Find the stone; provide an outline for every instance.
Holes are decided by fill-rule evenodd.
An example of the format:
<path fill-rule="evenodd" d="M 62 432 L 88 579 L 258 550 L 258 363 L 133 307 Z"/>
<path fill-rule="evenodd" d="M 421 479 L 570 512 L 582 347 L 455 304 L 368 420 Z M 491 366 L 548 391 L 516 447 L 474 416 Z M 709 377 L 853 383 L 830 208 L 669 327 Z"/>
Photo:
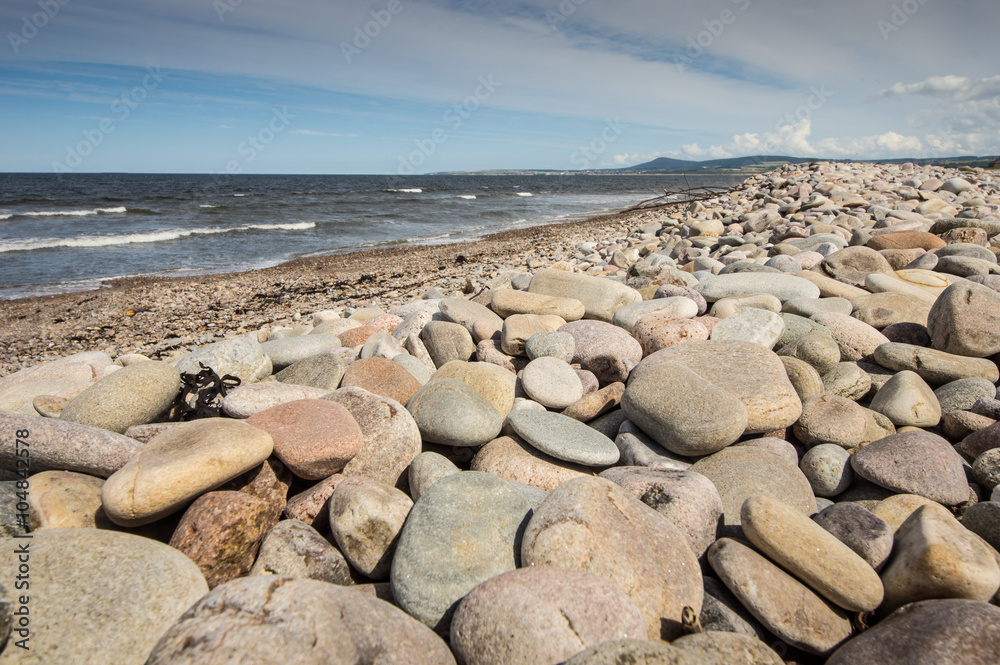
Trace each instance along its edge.
<path fill-rule="evenodd" d="M 975 190 L 975 187 L 965 179 L 955 177 L 948 180 L 940 187 L 940 191 L 949 192 L 955 194 L 960 194 L 964 192 Z"/>
<path fill-rule="evenodd" d="M 195 602 L 209 590 L 196 565 L 181 553 L 160 542 L 127 533 L 91 528 L 61 528 L 38 531 L 30 541 L 16 541 L 30 544 L 30 649 L 17 648 L 14 643 L 19 637 L 15 632 L 2 657 L 4 663 L 58 663 L 62 665 L 87 665 L 95 663 L 143 663 L 161 635 Z M 0 557 L 0 571 L 12 590 L 19 563 L 10 544 L 11 555 Z"/>
<path fill-rule="evenodd" d="M 745 308 L 724 319 L 712 329 L 710 339 L 715 340 L 740 341 L 758 344 L 769 350 L 773 348 L 784 332 L 785 326 L 782 319 L 778 314 L 763 309 L 753 308 Z"/>
<path fill-rule="evenodd" d="M 769 294 L 758 294 L 726 298 L 716 301 L 709 312 L 711 316 L 721 319 L 725 319 L 745 309 L 759 309 L 779 314 L 782 310 L 782 302 L 774 296 Z"/>
<path fill-rule="evenodd" d="M 684 533 L 695 556 L 700 558 L 716 538 L 716 528 L 722 515 L 723 507 L 721 498 L 713 483 L 705 477 L 692 471 L 668 469 L 652 469 L 644 467 L 612 467 L 599 475 L 618 484 L 633 496 L 655 510 L 673 523 Z"/>
<path fill-rule="evenodd" d="M 561 318 L 550 315 L 520 315 L 516 314 L 505 319 L 500 338 L 500 349 L 506 354 L 513 356 L 525 356 L 527 343 L 535 334 L 554 332 L 565 323 Z"/>
<path fill-rule="evenodd" d="M 825 443 L 813 447 L 804 455 L 800 463 L 800 468 L 812 487 L 814 494 L 818 497 L 834 497 L 842 493 L 852 484 L 853 476 L 850 461 L 850 455 L 845 448 L 837 444 Z"/>
<path fill-rule="evenodd" d="M 583 320 L 569 323 L 560 328 L 559 332 L 568 333 L 574 338 L 575 348 L 573 362 L 580 364 L 581 368 L 593 372 L 602 385 L 626 380 L 632 370 L 642 358 L 642 348 L 638 341 L 622 329 L 607 322 Z"/>
<path fill-rule="evenodd" d="M 792 465 L 798 466 L 799 462 L 799 453 L 797 448 L 787 440 L 773 437 L 763 437 L 756 439 L 746 439 L 733 445 L 742 446 L 758 448 L 775 454 L 785 459 Z"/>
<path fill-rule="evenodd" d="M 857 503 L 849 502 L 840 502 L 827 507 L 811 517 L 815 522 L 852 550 L 875 570 L 881 570 L 891 553 L 893 544 L 893 531 L 886 522 Z"/>
<path fill-rule="evenodd" d="M 564 482 L 573 478 L 594 473 L 592 469 L 582 465 L 570 463 L 547 455 L 515 435 L 501 437 L 488 443 L 479 450 L 471 463 L 471 470 L 489 473 L 510 482 L 527 485 L 547 491 L 553 490 Z"/>
<path fill-rule="evenodd" d="M 667 450 L 680 455 L 701 456 L 711 454 L 735 442 L 747 428 L 747 408 L 737 396 L 714 384 L 686 367 L 668 362 L 651 366 L 628 385 L 622 398 L 622 407 L 628 417 Z"/>
<path fill-rule="evenodd" d="M 645 316 L 654 313 L 659 313 L 673 316 L 679 319 L 690 319 L 698 315 L 698 304 L 690 298 L 679 296 L 642 301 L 621 307 L 614 315 L 611 323 L 633 334 L 636 323 Z"/>
<path fill-rule="evenodd" d="M 196 603 L 162 636 L 150 655 L 146 665 L 192 665 L 209 661 L 229 664 L 258 662 L 345 665 L 382 662 L 403 665 L 455 665 L 454 659 L 445 643 L 430 630 L 388 603 L 354 589 L 309 579 L 293 579 L 271 576 L 256 576 L 233 581 L 214 590 Z"/>
<path fill-rule="evenodd" d="M 27 519 L 32 532 L 40 529 L 65 527 L 110 529 L 116 527 L 106 516 L 101 506 L 101 490 L 104 480 L 96 477 L 73 472 L 59 471 L 44 471 L 31 476 L 28 486 L 27 499 Z"/>
<path fill-rule="evenodd" d="M 573 298 L 583 303 L 585 310 L 584 318 L 610 322 L 617 311 L 625 306 L 642 301 L 642 296 L 635 290 L 614 280 L 558 270 L 543 269 L 537 271 L 533 276 L 528 290 L 530 293 L 561 298 Z"/>
<path fill-rule="evenodd" d="M 573 337 L 567 333 L 556 332 L 550 333 L 537 333 L 527 340 L 525 347 L 526 355 L 531 361 L 543 357 L 555 357 L 568 363 L 572 362 L 575 349 L 575 343 Z"/>
<path fill-rule="evenodd" d="M 891 342 L 895 343 L 908 344 L 921 347 L 929 347 L 931 343 L 930 337 L 927 331 L 926 326 L 913 323 L 903 322 L 886 327 L 882 332 Z"/>
<path fill-rule="evenodd" d="M 406 404 L 409 400 L 421 387 L 421 383 L 401 365 L 388 359 L 378 357 L 358 360 L 348 367 L 341 383 L 342 387 L 355 387 L 364 389 L 374 394 L 389 398 L 401 404 Z"/>
<path fill-rule="evenodd" d="M 894 555 L 881 574 L 885 590 L 885 602 L 880 611 L 888 613 L 908 603 L 939 598 L 963 598 L 971 600 L 988 601 L 1000 587 L 1000 570 L 991 548 L 960 524 L 948 510 L 939 505 L 929 504 L 918 507 L 896 531 L 893 549 Z"/>
<path fill-rule="evenodd" d="M 871 409 L 888 417 L 897 428 L 905 426 L 924 427 L 932 427 L 938 424 L 942 415 L 940 405 L 932 390 L 917 373 L 907 370 L 899 372 L 878 390 L 870 405 Z"/>
<path fill-rule="evenodd" d="M 648 639 L 673 639 L 679 635 L 681 610 L 687 605 L 698 612 L 702 604 L 703 591 L 699 567 L 685 536 L 671 522 L 612 482 L 601 478 L 583 477 L 568 481 L 555 489 L 541 506 L 535 510 L 524 532 L 521 555 L 523 566 L 553 566 L 594 573 L 608 579 L 628 595 L 642 613 Z"/>
<path fill-rule="evenodd" d="M 102 489 L 102 500 L 105 513 L 115 523 L 124 526 L 141 526 L 176 512 L 205 492 L 252 469 L 269 457 L 273 449 L 273 442 L 270 435 L 241 421 L 212 418 L 178 424 L 152 439 L 120 469 L 108 478 Z"/>
<path fill-rule="evenodd" d="M 968 507 L 960 520 L 963 526 L 980 537 L 996 550 L 1000 543 L 1000 504 L 993 499 L 989 501 L 981 501 Z M 994 499 L 996 493 L 994 490 Z"/>
<path fill-rule="evenodd" d="M 696 654 L 700 657 L 715 658 L 724 663 L 747 662 L 757 665 L 784 665 L 784 661 L 776 652 L 754 636 L 744 635 L 728 632 L 706 631 L 701 633 L 686 635 L 674 641 L 671 645 L 689 654 Z"/>
<path fill-rule="evenodd" d="M 997 392 L 995 382 L 985 378 L 970 378 L 956 379 L 941 386 L 934 391 L 941 407 L 942 413 L 947 413 L 953 411 L 965 411 L 970 410 L 979 398 L 993 398 Z"/>
<path fill-rule="evenodd" d="M 750 612 L 770 631 L 786 643 L 809 653 L 823 655 L 829 654 L 853 633 L 850 622 L 843 612 L 827 602 L 793 577 L 747 546 L 735 540 L 723 537 L 709 548 L 708 559 L 711 566 L 729 589 Z"/>
<path fill-rule="evenodd" d="M 665 643 L 642 640 L 610 640 L 581 651 L 568 660 L 562 665 L 620 665 L 624 663 L 639 665 L 716 665 L 722 661 L 701 659 L 694 655 Z"/>
<path fill-rule="evenodd" d="M 871 510 L 874 515 L 886 522 L 893 534 L 916 509 L 924 505 L 932 504 L 941 505 L 927 498 L 911 494 L 891 494 L 891 495 L 875 503 Z"/>
<path fill-rule="evenodd" d="M 521 528 L 531 508 L 523 494 L 507 482 L 488 474 L 471 471 L 443 477 L 426 490 L 412 509 L 401 531 L 391 569 L 392 590 L 399 607 L 422 623 L 446 636 L 458 602 L 477 585 L 499 574 L 513 570 L 521 564 Z"/>
<path fill-rule="evenodd" d="M 585 466 L 608 466 L 616 463 L 619 459 L 620 453 L 612 440 L 581 422 L 558 413 L 521 410 L 510 413 L 506 422 L 518 436 L 543 453 L 564 461 Z"/>
<path fill-rule="evenodd" d="M 272 456 L 257 467 L 221 486 L 217 489 L 242 492 L 248 495 L 262 500 L 267 507 L 265 519 L 266 530 L 271 529 L 280 519 L 287 505 L 289 489 L 293 481 L 293 474 L 281 461 Z"/>
<path fill-rule="evenodd" d="M 324 353 L 310 357 L 293 364 L 275 374 L 275 380 L 284 383 L 311 387 L 329 391 L 336 390 L 339 386 L 346 369 L 344 361 L 336 355 Z"/>
<path fill-rule="evenodd" d="M 603 415 L 619 406 L 626 386 L 620 382 L 615 382 L 593 392 L 587 393 L 579 400 L 565 409 L 562 414 L 583 422 L 588 422 Z"/>
<path fill-rule="evenodd" d="M 212 491 L 201 496 L 185 511 L 170 540 L 170 546 L 183 553 L 198 565 L 207 582 L 210 589 L 247 574 L 253 565 L 260 542 L 270 526 L 267 522 L 268 505 L 262 500 L 242 492 L 228 491 Z"/>
<path fill-rule="evenodd" d="M 363 346 L 369 338 L 378 333 L 383 332 L 373 326 L 365 324 L 339 332 L 338 337 L 341 344 L 345 347 L 355 349 Z M 323 328 L 327 327 L 324 324 Z"/>
<path fill-rule="evenodd" d="M 814 330 L 807 333 L 792 343 L 779 349 L 778 354 L 807 362 L 812 366 L 822 375 L 834 369 L 841 360 L 840 348 L 829 332 L 822 330 Z"/>
<path fill-rule="evenodd" d="M 941 293 L 930 312 L 928 326 L 934 348 L 948 353 L 976 358 L 983 358 L 1000 352 L 1000 294 L 985 286 L 967 281 L 951 285 Z"/>
<path fill-rule="evenodd" d="M 569 364 L 562 359 L 551 357 L 543 357 L 531 361 L 523 370 L 522 379 L 522 386 L 529 397 L 548 408 L 561 410 L 568 407 L 583 397 L 583 389 L 581 381 Z"/>
<path fill-rule="evenodd" d="M 268 531 L 260 546 L 258 554 L 249 575 L 272 575 L 295 579 L 310 579 L 348 587 L 353 584 L 349 565 L 342 554 L 312 527 L 299 520 L 287 519 L 278 523 Z"/>
<path fill-rule="evenodd" d="M 301 336 L 270 340 L 260 346 L 270 359 L 273 369 L 281 370 L 305 359 L 342 346 L 341 339 L 333 335 L 325 334 L 310 334 Z"/>
<path fill-rule="evenodd" d="M 478 447 L 497 437 L 503 425 L 503 418 L 491 404 L 470 386 L 455 379 L 436 379 L 421 387 L 408 403 L 407 408 L 417 425 L 423 439 L 429 442 L 461 447 Z"/>
<path fill-rule="evenodd" d="M 719 388 L 736 396 L 746 406 L 748 419 L 746 434 L 756 434 L 775 431 L 792 425 L 801 416 L 801 402 L 785 371 L 780 359 L 776 354 L 755 344 L 737 341 L 713 341 L 709 340 L 684 344 L 662 350 L 644 359 L 632 372 L 630 383 L 635 381 L 651 367 L 661 363 L 673 363 L 687 368 Z"/>
<path fill-rule="evenodd" d="M 338 403 L 325 400 L 298 400 L 262 411 L 249 418 L 245 423 L 268 433 L 274 442 L 274 454 L 297 476 L 306 480 L 320 480 L 343 470 L 347 463 L 355 456 L 362 446 L 362 431 L 348 410 Z"/>
<path fill-rule="evenodd" d="M 892 274 L 893 270 L 886 259 L 874 249 L 862 246 L 855 246 L 842 249 L 828 256 L 819 264 L 823 273 L 833 278 L 843 278 L 855 272 Z"/>
<path fill-rule="evenodd" d="M 120 434 L 131 426 L 152 422 L 169 410 L 181 389 L 180 373 L 167 363 L 150 361 L 131 365 L 109 375 L 90 386 L 67 404 L 60 414 L 62 420 L 108 430 Z"/>
<path fill-rule="evenodd" d="M 27 441 L 30 448 L 30 472 L 35 473 L 49 470 L 70 471 L 106 478 L 126 464 L 130 458 L 142 448 L 142 444 L 135 440 L 103 429 L 47 418 L 15 414 L 0 414 L 0 430 L 9 436 L 25 431 L 29 437 L 17 437 Z M 13 439 L 7 439 L 8 445 L 0 446 L 0 469 L 10 472 L 17 472 L 24 469 L 23 457 L 18 457 Z"/>
<path fill-rule="evenodd" d="M 817 314 L 811 317 L 813 321 L 827 328 L 839 346 L 842 361 L 855 361 L 865 359 L 873 354 L 878 346 L 889 342 L 888 338 L 871 326 L 850 316 L 831 312 Z"/>
<path fill-rule="evenodd" d="M 961 458 L 954 450 L 947 440 L 928 432 L 910 431 L 886 437 L 858 450 L 852 458 L 852 469 L 862 478 L 898 493 L 916 494 L 946 505 L 958 505 L 968 499 L 968 490 Z"/>
<path fill-rule="evenodd" d="M 407 353 L 401 343 L 388 332 L 378 332 L 368 338 L 360 351 L 359 358 L 363 360 L 379 358 L 390 360 L 399 355 Z"/>
<path fill-rule="evenodd" d="M 223 413 L 233 418 L 247 419 L 262 411 L 295 401 L 318 399 L 329 393 L 326 389 L 273 381 L 259 383 L 239 386 L 229 391 L 223 399 L 221 404 Z"/>
<path fill-rule="evenodd" d="M 341 471 L 345 476 L 367 478 L 393 486 L 405 486 L 407 469 L 412 460 L 421 452 L 422 440 L 418 426 L 409 412 L 402 404 L 359 388 L 349 387 L 340 389 L 327 395 L 324 399 L 338 403 L 347 409 L 362 431 L 362 443 L 360 449 Z"/>
<path fill-rule="evenodd" d="M 420 360 L 408 353 L 404 353 L 393 357 L 391 360 L 402 367 L 408 372 L 422 385 L 426 384 L 431 378 L 434 372 L 434 369 L 426 365 Z"/>
<path fill-rule="evenodd" d="M 867 247 L 878 251 L 896 249 L 904 249 L 919 248 L 930 251 L 943 247 L 947 244 L 938 236 L 929 232 L 915 231 L 900 231 L 898 232 L 881 234 L 872 238 L 866 243 Z"/>
<path fill-rule="evenodd" d="M 329 500 L 338 485 L 347 478 L 340 474 L 335 474 L 288 499 L 284 514 L 285 518 L 302 521 L 316 530 L 328 528 L 328 512 Z"/>
<path fill-rule="evenodd" d="M 837 606 L 851 612 L 866 612 L 875 610 L 883 601 L 883 589 L 878 574 L 855 552 L 798 510 L 778 499 L 766 496 L 755 496 L 747 499 L 741 510 L 741 521 L 744 534 L 752 544 L 773 561 Z"/>
<path fill-rule="evenodd" d="M 844 298 L 830 297 L 824 298 L 800 298 L 787 301 L 782 305 L 782 312 L 789 313 L 808 318 L 815 314 L 825 312 L 837 312 L 849 315 L 853 312 L 853 307 L 850 300 Z"/>
<path fill-rule="evenodd" d="M 813 284 L 820 290 L 820 295 L 824 298 L 840 298 L 851 300 L 856 297 L 868 294 L 869 292 L 852 284 L 848 284 L 837 280 L 815 271 L 811 270 L 805 270 L 795 275 Z"/>
<path fill-rule="evenodd" d="M 497 315 L 494 311 L 484 305 L 474 301 L 463 298 L 448 298 L 440 301 L 439 308 L 445 320 L 461 325 L 471 333 L 473 324 L 480 320 L 485 320 L 487 324 L 497 330 L 501 328 L 503 321 L 502 317 Z"/>
<path fill-rule="evenodd" d="M 420 334 L 419 338 L 425 346 L 435 366 L 439 368 L 453 360 L 468 361 L 476 352 L 476 345 L 469 331 L 461 325 L 445 321 L 431 321 L 425 325 Z"/>
<path fill-rule="evenodd" d="M 816 446 L 822 444 L 834 444 L 846 450 L 860 445 L 865 437 L 868 421 L 865 409 L 849 399 L 828 394 L 822 394 L 804 400 L 802 406 L 802 416 L 793 426 L 794 435 L 803 443 L 809 446 Z"/>
<path fill-rule="evenodd" d="M 909 344 L 889 343 L 879 346 L 875 351 L 873 358 L 879 365 L 898 372 L 907 370 L 914 372 L 930 385 L 936 386 L 965 378 L 981 378 L 995 384 L 1000 378 L 1000 372 L 995 364 L 990 360 L 957 355 Z"/>
<path fill-rule="evenodd" d="M 797 298 L 816 298 L 820 296 L 820 288 L 797 276 L 778 273 L 742 273 L 717 275 L 700 282 L 694 288 L 710 303 L 724 298 L 763 294 L 768 294 L 776 297 L 782 302 Z"/>
<path fill-rule="evenodd" d="M 45 361 L 5 376 L 0 377 L 0 391 L 6 390 L 18 384 L 38 381 L 57 380 L 76 385 L 83 384 L 89 384 L 102 376 L 106 368 L 112 364 L 112 359 L 107 353 L 95 351 L 79 353 L 49 361 Z"/>
<path fill-rule="evenodd" d="M 330 530 L 339 548 L 354 569 L 373 580 L 383 580 L 388 578 L 398 535 L 414 502 L 401 491 L 393 487 L 367 479 L 353 478 L 339 484 L 332 495 L 329 507 Z"/>
<path fill-rule="evenodd" d="M 458 659 L 469 665 L 558 664 L 584 649 L 615 639 L 643 639 L 646 634 L 645 622 L 638 609 L 628 596 L 606 579 L 594 574 L 573 570 L 541 566 L 503 573 L 478 585 L 463 598 L 454 616 L 451 628 L 451 645 Z"/>
<path fill-rule="evenodd" d="M 408 476 L 410 495 L 415 503 L 423 493 L 438 480 L 445 476 L 460 472 L 460 469 L 450 460 L 437 452 L 427 451 L 419 454 L 414 458 L 408 469 Z M 491 472 L 484 469 L 473 468 L 472 470 Z"/>
<path fill-rule="evenodd" d="M 825 390 L 824 382 L 818 371 L 811 365 L 799 359 L 786 356 L 779 356 L 791 384 L 802 402 L 811 397 L 822 395 Z"/>
<path fill-rule="evenodd" d="M 240 379 L 243 385 L 254 383 L 270 375 L 274 369 L 270 358 L 256 338 L 242 336 L 210 344 L 200 348 L 180 359 L 175 366 L 180 373 L 191 373 L 196 374 L 201 371 L 201 364 L 208 366 L 219 376 L 232 375 Z"/>
<path fill-rule="evenodd" d="M 664 284 L 657 287 L 656 291 L 654 292 L 653 299 L 657 299 L 675 297 L 685 297 L 694 301 L 698 307 L 698 315 L 704 315 L 708 309 L 707 304 L 703 296 L 691 287 L 671 284 Z"/>
<path fill-rule="evenodd" d="M 797 467 L 782 456 L 758 447 L 733 446 L 698 461 L 689 470 L 705 476 L 715 484 L 723 503 L 724 525 L 739 525 L 741 521 L 741 510 L 744 502 L 752 496 L 763 495 L 781 499 L 807 516 L 817 512 L 815 496 L 807 479 Z"/>
<path fill-rule="evenodd" d="M 988 665 L 995 662 L 1000 649 L 1000 609 L 987 603 L 965 600 L 942 599 L 917 602 L 897 610 L 870 629 L 860 634 L 837 650 L 826 665 L 852 665 L 860 663 L 878 663 L 882 665 L 935 665 L 939 663 L 962 663 L 966 665 Z"/>
<path fill-rule="evenodd" d="M 644 356 L 652 354 L 659 350 L 687 342 L 696 340 L 703 341 L 709 339 L 710 332 L 703 322 L 690 319 L 676 319 L 671 315 L 651 314 L 645 316 L 637 322 L 634 328 L 633 335 L 640 344 Z"/>
<path fill-rule="evenodd" d="M 699 617 L 705 631 L 723 631 L 756 637 L 761 640 L 770 640 L 769 634 L 741 603 L 733 595 L 724 584 L 712 577 L 705 575 L 703 579 L 705 593 L 702 610 Z"/>
<path fill-rule="evenodd" d="M 987 495 L 991 493 L 994 488 L 1000 485 L 1000 449 L 992 449 L 986 451 L 978 457 L 973 464 L 972 469 L 974 478 Z"/>
<path fill-rule="evenodd" d="M 0 412 L 19 413 L 30 415 L 45 414 L 33 407 L 34 401 L 40 398 L 42 404 L 58 399 L 68 403 L 68 399 L 56 396 L 62 393 L 71 394 L 75 391 L 85 389 L 88 384 L 74 384 L 63 379 L 51 378 L 18 382 L 0 390 Z"/>
<path fill-rule="evenodd" d="M 491 309 L 504 319 L 517 314 L 555 315 L 568 322 L 578 320 L 584 317 L 586 310 L 584 304 L 575 298 L 564 298 L 548 296 L 530 292 L 510 289 L 501 289 L 494 292 L 490 305 Z"/>
<path fill-rule="evenodd" d="M 888 292 L 882 292 L 856 298 L 852 301 L 853 309 L 852 316 L 858 320 L 880 330 L 892 325 L 905 322 L 916 323 L 920 325 L 926 325 L 932 303 L 922 299 L 916 299 L 907 294 Z"/>

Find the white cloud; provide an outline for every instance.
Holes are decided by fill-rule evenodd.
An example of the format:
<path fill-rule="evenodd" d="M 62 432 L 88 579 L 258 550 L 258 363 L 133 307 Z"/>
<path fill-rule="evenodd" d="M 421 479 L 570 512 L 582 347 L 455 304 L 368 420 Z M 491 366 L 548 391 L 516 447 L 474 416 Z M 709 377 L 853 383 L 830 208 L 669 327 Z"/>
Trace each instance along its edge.
<path fill-rule="evenodd" d="M 909 84 L 897 83 L 876 93 L 875 98 L 887 98 L 917 95 L 947 99 L 951 101 L 964 101 L 987 100 L 994 101 L 1000 97 L 1000 75 L 981 79 L 974 79 L 952 75 L 937 77 L 932 77 L 918 83 Z"/>
<path fill-rule="evenodd" d="M 316 137 L 345 137 L 352 138 L 357 137 L 357 134 L 349 133 L 338 133 L 324 132 L 307 129 L 298 129 L 290 132 L 292 134 Z"/>
<path fill-rule="evenodd" d="M 613 156 L 613 164 L 619 166 L 624 166 L 638 164 L 647 162 L 665 155 L 660 151 L 643 154 L 637 153 L 626 153 Z"/>

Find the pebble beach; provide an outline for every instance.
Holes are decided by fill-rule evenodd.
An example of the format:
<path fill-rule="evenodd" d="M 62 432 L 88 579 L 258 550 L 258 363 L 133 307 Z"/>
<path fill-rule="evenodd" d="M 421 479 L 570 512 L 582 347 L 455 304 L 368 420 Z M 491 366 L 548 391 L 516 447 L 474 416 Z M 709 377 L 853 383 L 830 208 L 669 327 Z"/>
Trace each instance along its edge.
<path fill-rule="evenodd" d="M 816 162 L 756 174 L 718 196 L 569 223 L 521 229 L 458 244 L 391 248 L 302 259 L 263 270 L 182 278 L 128 277 L 99 290 L 0 302 L 0 664 L 558 665 L 666 664 L 991 665 L 1000 661 L 1000 171 L 969 168 Z"/>

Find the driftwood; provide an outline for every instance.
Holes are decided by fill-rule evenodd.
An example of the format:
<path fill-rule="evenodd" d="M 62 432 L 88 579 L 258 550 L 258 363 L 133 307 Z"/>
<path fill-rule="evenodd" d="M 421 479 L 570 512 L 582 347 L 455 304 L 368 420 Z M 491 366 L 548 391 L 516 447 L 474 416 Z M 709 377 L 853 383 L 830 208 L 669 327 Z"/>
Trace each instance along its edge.
<path fill-rule="evenodd" d="M 699 186 L 673 191 L 665 190 L 663 195 L 644 200 L 631 207 L 624 209 L 622 213 L 656 209 L 670 206 L 689 205 L 696 202 L 700 202 L 715 198 L 730 191 L 728 188 L 718 187 Z"/>

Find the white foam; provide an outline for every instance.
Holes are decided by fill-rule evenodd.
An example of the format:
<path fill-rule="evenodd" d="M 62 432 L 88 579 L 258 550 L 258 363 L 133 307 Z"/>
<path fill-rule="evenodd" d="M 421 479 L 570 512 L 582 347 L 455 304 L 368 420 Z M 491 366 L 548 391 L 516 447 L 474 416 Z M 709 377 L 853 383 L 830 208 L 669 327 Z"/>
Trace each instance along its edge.
<path fill-rule="evenodd" d="M 245 230 L 281 230 L 290 231 L 314 228 L 316 224 L 312 222 L 303 222 L 299 223 L 256 224 L 230 228 L 203 228 L 184 230 L 174 230 L 115 236 L 87 236 L 76 238 L 29 239 L 0 244 L 0 253 L 65 247 L 70 248 L 90 248 L 162 242 L 198 235 L 213 235 Z"/>
<path fill-rule="evenodd" d="M 397 190 L 401 193 L 421 193 L 424 191 L 420 188 L 406 188 L 408 189 L 403 189 Z"/>
<path fill-rule="evenodd" d="M 4 215 L 0 215 L 0 221 L 10 219 L 14 216 L 11 214 L 2 214 Z"/>
<path fill-rule="evenodd" d="M 69 216 L 75 216 L 80 217 L 101 214 L 123 214 L 128 212 L 127 208 L 123 206 L 108 208 L 101 208 L 90 210 L 56 211 L 44 211 L 19 213 L 25 216 L 36 217 Z"/>
<path fill-rule="evenodd" d="M 241 193 L 235 193 L 234 195 L 233 193 L 233 197 L 244 197 L 248 195 Z"/>
<path fill-rule="evenodd" d="M 217 208 L 218 206 L 206 204 L 201 204 L 203 205 L 199 205 L 199 208 Z"/>
<path fill-rule="evenodd" d="M 458 195 L 457 199 L 458 198 L 468 200 L 475 200 L 477 197 L 474 195 Z"/>
<path fill-rule="evenodd" d="M 516 195 L 522 197 L 532 197 L 533 195 L 532 193 L 528 192 L 517 192 Z"/>

